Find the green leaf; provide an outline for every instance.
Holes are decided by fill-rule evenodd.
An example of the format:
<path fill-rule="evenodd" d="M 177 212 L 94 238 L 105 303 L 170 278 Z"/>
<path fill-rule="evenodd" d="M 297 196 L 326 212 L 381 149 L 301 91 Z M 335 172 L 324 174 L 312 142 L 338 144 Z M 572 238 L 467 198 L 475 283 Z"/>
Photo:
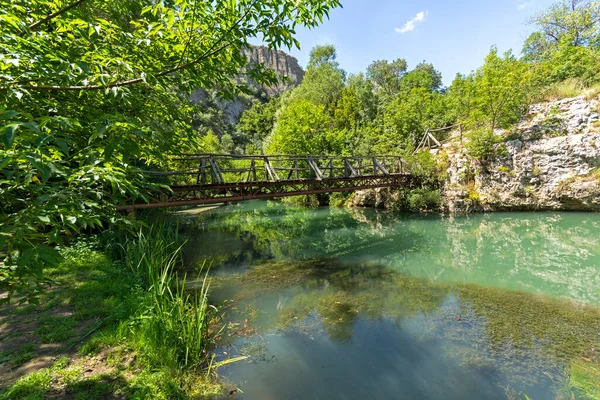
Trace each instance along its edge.
<path fill-rule="evenodd" d="M 4 156 L 6 157 L 0 158 L 0 169 L 2 169 L 6 167 L 10 163 L 11 159 L 12 158 L 8 156 Z"/>
<path fill-rule="evenodd" d="M 62 258 L 59 253 L 56 249 L 46 245 L 41 245 L 36 248 L 38 255 L 39 259 L 47 265 L 53 265 L 58 264 Z"/>
<path fill-rule="evenodd" d="M 20 125 L 19 123 L 14 123 L 16 124 L 11 124 L 4 127 L 4 131 L 2 135 L 2 141 L 5 145 L 7 148 L 11 148 L 13 145 L 15 137 L 16 132 Z"/>
<path fill-rule="evenodd" d="M 19 115 L 19 113 L 15 111 L 9 110 L 5 111 L 0 112 L 0 121 L 8 119 L 11 119 L 18 115 Z"/>

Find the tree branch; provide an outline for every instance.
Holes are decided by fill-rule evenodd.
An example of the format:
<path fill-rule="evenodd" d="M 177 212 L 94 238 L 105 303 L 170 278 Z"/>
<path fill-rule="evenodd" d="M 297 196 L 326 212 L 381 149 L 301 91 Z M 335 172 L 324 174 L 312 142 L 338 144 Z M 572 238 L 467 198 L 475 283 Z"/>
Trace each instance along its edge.
<path fill-rule="evenodd" d="M 192 20 L 192 24 L 190 29 L 190 33 L 188 39 L 188 40 L 182 52 L 182 53 L 178 66 L 182 63 L 185 57 L 185 54 L 189 46 L 194 35 L 194 28 L 196 20 L 196 15 L 197 5 L 195 2 L 195 6 L 193 10 Z"/>
<path fill-rule="evenodd" d="M 223 46 L 217 47 L 223 40 L 227 36 L 246 18 L 252 9 L 252 6 L 259 0 L 254 0 L 248 7 L 245 13 L 216 41 L 201 55 L 197 58 L 185 64 L 179 64 L 176 66 L 153 75 L 156 77 L 162 77 L 181 70 L 189 68 L 201 62 L 205 59 L 223 50 L 231 45 L 231 41 L 225 43 Z M 121 81 L 105 85 L 76 85 L 70 86 L 48 85 L 38 85 L 18 86 L 26 90 L 49 91 L 89 91 L 107 89 L 118 87 L 124 87 L 143 82 L 145 78 L 136 78 L 128 80 Z M 70 9 L 86 0 L 79 0 L 67 7 Z M 0 91 L 6 91 L 10 89 L 9 87 L 0 87 Z M 67 11 L 64 8 L 61 13 Z"/>
<path fill-rule="evenodd" d="M 41 25 L 59 16 L 76 7 L 82 3 L 87 0 L 77 0 L 72 3 L 61 9 L 51 14 L 50 14 L 44 18 L 35 22 L 30 25 L 29 25 L 28 29 L 32 31 L 36 29 Z"/>

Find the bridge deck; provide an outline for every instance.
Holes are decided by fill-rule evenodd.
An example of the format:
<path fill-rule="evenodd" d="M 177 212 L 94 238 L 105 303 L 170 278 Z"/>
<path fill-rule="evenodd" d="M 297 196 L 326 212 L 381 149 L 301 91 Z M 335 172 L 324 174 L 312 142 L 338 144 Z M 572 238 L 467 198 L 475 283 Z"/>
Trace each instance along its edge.
<path fill-rule="evenodd" d="M 156 191 L 151 194 L 148 202 L 139 202 L 119 208 L 128 210 L 235 202 L 256 199 L 267 199 L 292 196 L 360 190 L 374 188 L 409 186 L 415 184 L 416 180 L 406 163 L 398 156 L 359 157 L 289 156 L 247 156 L 200 154 L 195 154 L 172 159 L 174 170 L 146 173 L 154 182 L 169 186 L 169 190 Z M 281 180 L 280 175 L 287 177 Z"/>

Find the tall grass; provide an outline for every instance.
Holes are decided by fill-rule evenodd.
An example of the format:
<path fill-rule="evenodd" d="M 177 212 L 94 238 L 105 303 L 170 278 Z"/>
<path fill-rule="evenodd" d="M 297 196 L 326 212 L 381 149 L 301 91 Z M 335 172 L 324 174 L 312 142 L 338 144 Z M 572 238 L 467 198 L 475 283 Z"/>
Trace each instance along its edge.
<path fill-rule="evenodd" d="M 579 96 L 585 91 L 586 87 L 585 83 L 581 79 L 573 78 L 569 78 L 562 82 L 554 84 L 548 90 L 547 96 L 551 99 L 553 98 L 557 99 L 570 98 Z"/>
<path fill-rule="evenodd" d="M 137 347 L 152 365 L 174 368 L 187 368 L 201 366 L 207 359 L 207 351 L 211 343 L 208 330 L 214 307 L 209 306 L 208 301 L 209 282 L 206 273 L 200 279 L 202 284 L 191 292 L 186 289 L 186 277 L 179 279 L 175 270 L 182 264 L 181 251 L 183 242 L 179 236 L 177 226 L 162 223 L 141 231 L 119 244 L 122 262 L 135 273 L 146 281 L 144 285 L 146 290 L 141 302 L 135 321 L 131 328 Z"/>
<path fill-rule="evenodd" d="M 544 88 L 531 99 L 534 102 L 538 102 L 556 100 L 567 98 L 571 98 L 580 96 L 584 96 L 588 101 L 594 99 L 600 95 L 600 83 L 597 83 L 589 85 L 585 83 L 582 79 L 574 78 L 569 78 L 564 81 L 552 84 Z"/>
<path fill-rule="evenodd" d="M 596 83 L 588 88 L 584 93 L 584 95 L 588 101 L 599 97 L 600 95 L 600 83 Z M 600 113 L 600 108 L 598 110 Z"/>

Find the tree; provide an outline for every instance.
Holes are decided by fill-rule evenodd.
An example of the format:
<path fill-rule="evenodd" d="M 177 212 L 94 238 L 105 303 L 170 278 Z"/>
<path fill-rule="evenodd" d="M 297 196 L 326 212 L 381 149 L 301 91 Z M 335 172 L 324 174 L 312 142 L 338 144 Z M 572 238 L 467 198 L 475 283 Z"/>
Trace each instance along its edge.
<path fill-rule="evenodd" d="M 337 128 L 341 129 L 356 130 L 360 123 L 361 118 L 360 114 L 361 104 L 360 99 L 355 88 L 351 86 L 347 86 L 342 91 L 340 99 L 337 103 L 334 114 L 335 122 Z"/>
<path fill-rule="evenodd" d="M 348 79 L 347 85 L 354 90 L 360 102 L 359 114 L 360 116 L 360 124 L 364 126 L 372 122 L 376 119 L 378 111 L 378 102 L 374 91 L 374 87 L 372 81 L 366 78 L 363 72 L 355 75 L 351 75 Z"/>
<path fill-rule="evenodd" d="M 442 88 L 442 76 L 440 72 L 436 70 L 432 64 L 422 62 L 415 67 L 415 69 L 405 74 L 401 80 L 400 84 L 402 91 L 409 91 L 415 88 L 423 88 L 429 91 L 440 91 Z"/>
<path fill-rule="evenodd" d="M 483 124 L 492 129 L 506 127 L 513 123 L 518 122 L 526 110 L 527 99 L 530 86 L 531 74 L 527 63 L 519 60 L 509 51 L 502 56 L 498 55 L 498 50 L 494 46 L 486 58 L 483 66 L 475 72 L 473 78 L 466 82 L 466 85 L 472 84 L 473 102 L 470 115 L 471 124 Z"/>
<path fill-rule="evenodd" d="M 256 101 L 252 107 L 243 113 L 236 128 L 236 134 L 234 139 L 237 145 L 241 147 L 245 153 L 250 154 L 256 153 L 261 154 L 263 150 L 263 140 L 270 135 L 274 126 L 276 113 L 278 111 L 281 102 L 279 96 L 271 99 L 267 104 Z"/>
<path fill-rule="evenodd" d="M 474 74 L 468 75 L 457 74 L 454 80 L 448 89 L 446 95 L 446 100 L 448 105 L 449 115 L 450 118 L 455 121 L 464 124 L 468 124 L 471 119 L 471 115 L 475 114 L 475 78 Z"/>
<path fill-rule="evenodd" d="M 407 70 L 407 64 L 405 59 L 397 59 L 391 62 L 384 60 L 375 61 L 367 67 L 366 77 L 373 81 L 375 88 L 385 96 L 389 97 L 397 94 L 400 89 L 400 82 Z"/>
<path fill-rule="evenodd" d="M 323 45 L 315 46 L 311 51 L 309 57 L 309 61 L 307 67 L 308 69 L 317 68 L 323 65 L 330 65 L 336 68 L 339 68 L 339 63 L 336 61 L 337 57 L 337 53 L 334 45 L 329 44 L 327 45 Z"/>
<path fill-rule="evenodd" d="M 535 64 L 537 81 L 539 86 L 545 86 L 571 78 L 581 79 L 585 84 L 590 84 L 600 79 L 600 66 L 598 62 L 600 53 L 600 0 L 563 0 L 535 16 L 530 22 L 539 29 L 526 40 L 523 50 L 524 60 Z"/>
<path fill-rule="evenodd" d="M 167 163 L 169 153 L 200 148 L 200 138 L 192 128 L 192 111 L 183 93 L 202 87 L 226 98 L 246 89 L 233 78 L 242 76 L 259 83 L 273 84 L 276 76 L 262 65 L 249 66 L 243 52 L 252 38 L 259 38 L 271 48 L 300 46 L 295 37 L 296 26 L 314 27 L 335 7 L 341 6 L 339 0 L 305 0 L 294 2 L 275 0 L 202 1 L 198 0 L 127 0 L 110 2 L 98 0 L 14 0 L 0 7 L 0 34 L 3 45 L 0 60 L 0 290 L 25 289 L 28 283 L 40 283 L 44 264 L 55 262 L 57 254 L 53 247 L 67 236 L 81 230 L 129 221 L 116 212 L 115 206 L 136 197 L 144 197 L 149 187 L 158 187 L 147 181 L 142 172 L 141 165 L 159 167 Z"/>
<path fill-rule="evenodd" d="M 559 43 L 555 50 L 549 55 L 545 61 L 538 64 L 536 68 L 538 84 L 546 86 L 550 84 L 563 81 L 572 78 L 580 80 L 585 84 L 591 84 L 600 81 L 600 48 L 577 46 L 573 46 L 567 43 Z"/>
<path fill-rule="evenodd" d="M 588 46 L 596 40 L 600 34 L 600 0 L 563 0 L 554 4 L 548 9 L 537 14 L 530 22 L 538 27 L 540 31 L 533 34 L 533 36 L 527 41 L 537 45 L 532 48 L 538 47 L 542 43 L 550 43 L 557 44 L 566 40 L 573 46 Z"/>
<path fill-rule="evenodd" d="M 299 154 L 304 155 L 333 154 L 337 153 L 336 148 L 342 143 L 331 142 L 328 138 L 328 133 L 333 127 L 332 121 L 325 109 L 324 105 L 315 103 L 305 99 L 299 99 L 284 107 L 281 111 L 274 128 L 272 136 L 268 139 L 267 148 L 267 152 L 271 154 Z"/>
<path fill-rule="evenodd" d="M 546 60 L 551 53 L 556 50 L 558 43 L 551 41 L 546 35 L 541 32 L 533 32 L 526 40 L 522 52 L 524 60 L 531 63 L 537 63 Z"/>
<path fill-rule="evenodd" d="M 418 141 L 427 129 L 444 126 L 448 123 L 445 100 L 443 95 L 437 92 L 433 92 L 423 87 L 416 87 L 395 98 L 386 108 L 385 113 L 386 124 L 383 135 L 378 138 L 376 148 L 379 153 L 393 153 L 412 152 L 416 146 Z"/>
<path fill-rule="evenodd" d="M 289 101 L 293 101 L 296 99 L 303 99 L 308 100 L 316 104 L 324 105 L 327 112 L 332 113 L 345 85 L 346 72 L 339 67 L 339 65 L 336 60 L 335 49 L 332 45 L 327 45 L 323 46 L 317 46 L 311 50 L 311 56 L 306 74 L 301 85 L 294 89 L 289 97 Z"/>

